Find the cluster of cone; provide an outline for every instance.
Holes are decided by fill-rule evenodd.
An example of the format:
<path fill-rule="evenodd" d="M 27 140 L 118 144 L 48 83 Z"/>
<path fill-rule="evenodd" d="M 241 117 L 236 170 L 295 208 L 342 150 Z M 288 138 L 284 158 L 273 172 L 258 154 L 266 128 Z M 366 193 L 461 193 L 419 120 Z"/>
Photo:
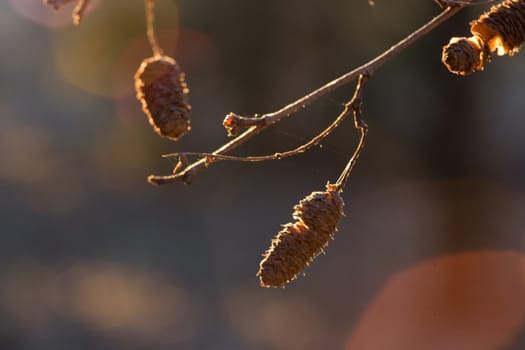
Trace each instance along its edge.
<path fill-rule="evenodd" d="M 284 225 L 282 229 L 271 242 L 271 246 L 264 254 L 257 275 L 260 279 L 261 285 L 265 287 L 282 287 L 292 280 L 308 266 L 316 256 L 323 252 L 337 230 L 337 225 L 344 214 L 343 209 L 344 203 L 341 197 L 341 189 L 328 183 L 325 191 L 314 192 L 301 200 L 294 208 L 293 217 L 295 221 Z M 140 65 L 134 77 L 137 97 L 154 130 L 160 135 L 175 141 L 191 130 L 190 117 L 191 107 L 188 102 L 188 96 L 189 90 L 185 81 L 185 75 L 175 60 L 171 57 L 159 54 L 145 59 Z M 44 0 L 45 3 L 57 9 L 63 5 L 74 0 Z M 82 6 L 82 12 L 88 0 L 79 0 L 77 7 Z"/>
<path fill-rule="evenodd" d="M 500 4 L 492 7 L 489 11 L 483 14 L 476 20 L 471 23 L 471 29 L 472 37 L 453 37 L 447 45 L 443 47 L 442 61 L 450 72 L 461 75 L 467 75 L 472 73 L 477 70 L 483 70 L 485 64 L 491 60 L 491 53 L 496 51 L 498 55 L 502 55 L 507 54 L 512 55 L 518 51 L 521 45 L 525 40 L 525 0 L 506 0 Z"/>

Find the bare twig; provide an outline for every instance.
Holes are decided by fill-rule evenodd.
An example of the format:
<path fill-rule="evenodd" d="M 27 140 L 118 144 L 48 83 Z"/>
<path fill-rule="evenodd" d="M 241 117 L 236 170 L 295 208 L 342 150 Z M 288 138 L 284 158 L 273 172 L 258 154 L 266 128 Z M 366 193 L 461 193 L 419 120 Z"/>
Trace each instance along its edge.
<path fill-rule="evenodd" d="M 483 0 L 479 1 L 465 0 L 434 0 L 443 8 L 445 8 L 451 5 L 475 6 L 489 4 L 501 1 L 499 0 Z"/>
<path fill-rule="evenodd" d="M 239 146 L 269 126 L 309 105 L 328 93 L 354 80 L 361 75 L 370 76 L 388 61 L 443 23 L 464 8 L 465 4 L 458 4 L 452 3 L 437 16 L 402 40 L 375 58 L 363 65 L 335 79 L 316 90 L 275 112 L 266 114 L 258 118 L 253 118 L 253 125 L 241 134 L 217 149 L 211 154 L 216 155 L 223 154 Z M 183 182 L 189 185 L 195 176 L 210 164 L 219 159 L 211 157 L 204 157 L 187 166 L 185 169 L 174 174 L 166 176 L 156 176 L 152 175 L 147 178 L 149 182 L 156 185 L 161 185 L 176 182 Z"/>
<path fill-rule="evenodd" d="M 83 17 L 83 15 L 89 3 L 89 0 L 79 0 L 76 6 L 73 11 L 73 16 L 72 14 L 74 24 L 76 25 L 80 24 L 81 21 Z"/>
<path fill-rule="evenodd" d="M 357 108 L 360 108 L 361 101 L 356 99 L 360 98 L 361 93 L 356 93 L 361 90 L 364 84 L 364 78 L 360 78 L 359 82 L 356 86 L 356 92 L 350 101 L 344 104 L 344 109 L 328 127 L 305 143 L 291 150 L 260 156 L 232 156 L 214 153 L 198 152 L 179 152 L 163 155 L 163 157 L 170 158 L 179 157 L 178 169 L 182 168 L 179 164 L 182 164 L 186 161 L 188 156 L 207 157 L 207 162 L 215 160 L 241 161 L 254 162 L 277 160 L 297 155 L 306 151 L 320 142 L 334 131 L 346 117 L 353 113 L 355 113 Z"/>
<path fill-rule="evenodd" d="M 359 131 L 360 135 L 358 144 L 351 158 L 345 167 L 336 183 L 334 185 L 334 190 L 342 191 L 355 165 L 364 146 L 365 138 L 367 133 L 368 127 L 363 118 L 362 113 L 362 103 L 363 99 L 362 96 L 368 77 L 364 75 L 361 75 L 353 97 L 349 104 L 345 105 L 346 109 L 350 109 L 353 111 L 355 128 Z"/>
<path fill-rule="evenodd" d="M 159 45 L 156 36 L 154 23 L 155 19 L 154 12 L 155 5 L 154 0 L 145 0 L 146 25 L 147 29 L 147 35 L 149 43 L 153 52 L 154 56 L 158 56 L 162 55 L 162 50 Z"/>

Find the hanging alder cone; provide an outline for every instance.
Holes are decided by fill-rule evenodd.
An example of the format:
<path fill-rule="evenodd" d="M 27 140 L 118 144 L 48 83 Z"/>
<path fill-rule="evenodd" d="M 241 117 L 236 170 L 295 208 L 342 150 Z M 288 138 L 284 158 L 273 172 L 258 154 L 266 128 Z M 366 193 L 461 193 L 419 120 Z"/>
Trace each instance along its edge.
<path fill-rule="evenodd" d="M 272 241 L 269 249 L 264 253 L 257 275 L 260 279 L 261 286 L 268 287 L 282 287 L 287 283 L 292 280 L 309 265 L 311 261 L 327 247 L 329 239 L 333 237 L 337 229 L 338 222 L 344 214 L 343 209 L 344 203 L 338 190 L 331 184 L 327 184 L 327 190 L 322 192 L 314 192 L 303 199 L 294 207 L 293 217 L 295 222 L 285 224 L 282 229 Z"/>
<path fill-rule="evenodd" d="M 135 85 L 137 93 L 137 98 L 141 102 L 143 109 L 155 131 L 160 135 L 176 141 L 190 130 L 190 115 L 191 107 L 188 103 L 188 96 L 189 90 L 185 81 L 185 75 L 181 70 L 178 64 L 173 58 L 166 56 L 156 56 L 144 59 L 135 75 Z"/>
<path fill-rule="evenodd" d="M 492 56 L 489 48 L 479 37 L 475 36 L 469 38 L 463 37 L 452 37 L 448 45 L 444 46 L 442 56 L 442 61 L 450 72 L 461 75 L 467 75 L 472 73 L 477 70 L 483 70 L 485 64 L 490 61 Z"/>
<path fill-rule="evenodd" d="M 518 51 L 521 45 L 525 40 L 525 0 L 506 0 L 500 4 L 492 7 L 489 11 L 483 14 L 475 21 L 471 22 L 471 32 L 473 36 L 469 38 L 460 38 L 454 37 L 443 49 L 442 61 L 452 73 L 463 75 L 467 75 L 477 70 L 483 70 L 485 63 L 490 62 L 492 52 L 496 51 L 498 55 L 512 55 Z"/>

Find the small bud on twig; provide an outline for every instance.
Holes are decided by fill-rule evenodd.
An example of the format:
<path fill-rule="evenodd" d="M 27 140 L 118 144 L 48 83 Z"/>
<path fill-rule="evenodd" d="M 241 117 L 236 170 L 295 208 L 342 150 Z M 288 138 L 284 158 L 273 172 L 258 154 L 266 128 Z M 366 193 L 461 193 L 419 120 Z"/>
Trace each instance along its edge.
<path fill-rule="evenodd" d="M 228 113 L 223 121 L 223 125 L 226 129 L 228 134 L 228 136 L 234 136 L 239 134 L 244 128 L 240 127 L 238 122 L 239 118 L 240 117 L 236 114 L 232 112 Z"/>

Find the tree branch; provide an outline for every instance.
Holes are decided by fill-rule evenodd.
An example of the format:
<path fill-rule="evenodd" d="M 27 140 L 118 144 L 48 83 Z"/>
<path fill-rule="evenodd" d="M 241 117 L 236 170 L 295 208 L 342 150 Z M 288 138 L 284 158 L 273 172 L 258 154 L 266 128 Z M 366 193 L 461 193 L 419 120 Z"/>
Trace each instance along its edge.
<path fill-rule="evenodd" d="M 343 111 L 336 117 L 329 126 L 308 141 L 293 149 L 272 154 L 257 156 L 231 156 L 222 154 L 201 152 L 179 152 L 163 155 L 163 157 L 170 158 L 179 158 L 176 168 L 181 169 L 187 162 L 188 156 L 201 157 L 206 157 L 208 163 L 218 160 L 256 162 L 282 159 L 288 157 L 294 156 L 303 153 L 320 142 L 334 131 L 346 117 L 353 113 L 355 118 L 355 114 L 360 107 L 361 103 L 361 94 L 366 78 L 362 75 L 360 78 L 355 90 L 356 92 L 350 101 L 345 103 Z M 249 119 L 242 116 L 243 120 Z M 356 121 L 356 128 L 358 128 Z"/>
<path fill-rule="evenodd" d="M 321 97 L 333 91 L 338 88 L 351 82 L 361 75 L 372 76 L 378 69 L 395 56 L 426 35 L 457 13 L 467 5 L 464 4 L 450 3 L 440 14 L 396 44 L 375 58 L 363 65 L 333 80 L 316 90 L 306 95 L 275 112 L 266 114 L 260 117 L 243 117 L 247 129 L 241 134 L 217 149 L 211 154 L 216 155 L 224 154 L 236 148 L 270 126 L 278 121 L 295 113 L 306 106 L 310 105 Z M 148 181 L 155 185 L 160 185 L 177 182 L 182 182 L 188 184 L 192 182 L 195 176 L 203 170 L 210 164 L 218 160 L 218 157 L 204 157 L 187 166 L 181 171 L 177 170 L 174 174 L 166 176 L 158 176 L 152 175 L 148 177 Z"/>

